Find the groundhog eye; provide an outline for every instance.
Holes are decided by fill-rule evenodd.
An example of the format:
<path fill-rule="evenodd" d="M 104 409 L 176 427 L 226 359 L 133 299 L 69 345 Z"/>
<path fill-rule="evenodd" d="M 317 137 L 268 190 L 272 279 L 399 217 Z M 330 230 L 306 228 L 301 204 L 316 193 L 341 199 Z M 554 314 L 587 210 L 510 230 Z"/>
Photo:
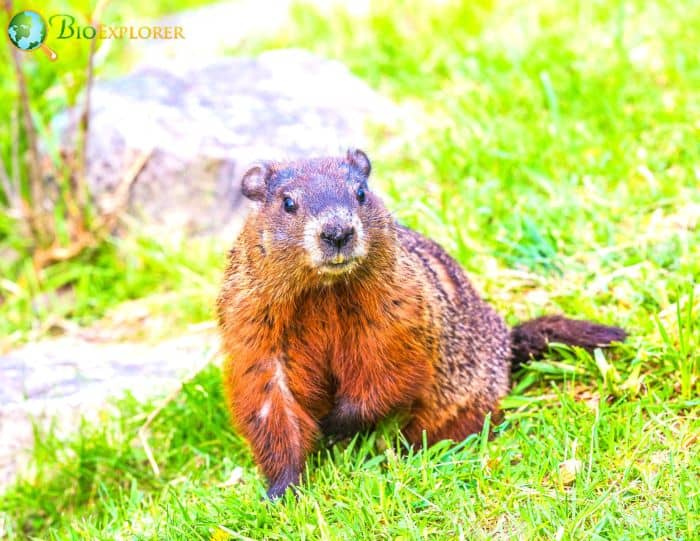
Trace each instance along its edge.
<path fill-rule="evenodd" d="M 289 213 L 293 212 L 297 209 L 297 205 L 294 200 L 290 197 L 285 197 L 283 201 L 283 206 L 285 211 Z"/>
<path fill-rule="evenodd" d="M 366 198 L 366 194 L 365 190 L 361 187 L 359 188 L 358 188 L 356 192 L 356 196 L 358 200 L 360 203 L 364 203 Z"/>

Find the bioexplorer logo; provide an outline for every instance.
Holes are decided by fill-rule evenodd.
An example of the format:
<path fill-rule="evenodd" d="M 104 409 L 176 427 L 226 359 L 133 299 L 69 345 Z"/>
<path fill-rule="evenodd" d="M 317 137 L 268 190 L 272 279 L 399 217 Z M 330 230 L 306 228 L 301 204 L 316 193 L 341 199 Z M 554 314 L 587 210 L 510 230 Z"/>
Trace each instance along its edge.
<path fill-rule="evenodd" d="M 47 36 L 47 26 L 44 20 L 37 12 L 29 10 L 25 10 L 14 15 L 10 21 L 8 28 L 8 35 L 11 42 L 19 49 L 23 51 L 32 51 L 41 48 L 52 62 L 58 57 L 54 51 L 44 44 Z"/>
<path fill-rule="evenodd" d="M 182 26 L 147 25 L 139 26 L 124 25 L 118 26 L 101 24 L 96 26 L 90 25 L 82 26 L 76 23 L 76 18 L 68 14 L 55 14 L 50 16 L 48 26 L 41 15 L 35 11 L 25 10 L 14 15 L 10 21 L 8 28 L 8 36 L 13 45 L 22 51 L 29 52 L 38 49 L 42 49 L 49 59 L 53 61 L 57 59 L 57 54 L 45 44 L 49 28 L 54 39 L 82 39 L 87 40 L 98 39 L 185 39 L 184 31 Z"/>

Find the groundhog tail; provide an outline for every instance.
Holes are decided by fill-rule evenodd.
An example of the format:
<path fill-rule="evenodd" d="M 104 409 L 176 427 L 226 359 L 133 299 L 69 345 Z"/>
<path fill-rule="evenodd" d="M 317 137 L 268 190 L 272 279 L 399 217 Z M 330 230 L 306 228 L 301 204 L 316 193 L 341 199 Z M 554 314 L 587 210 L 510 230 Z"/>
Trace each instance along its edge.
<path fill-rule="evenodd" d="M 548 344 L 553 342 L 582 347 L 588 350 L 609 345 L 614 342 L 623 342 L 627 335 L 626 331 L 618 327 L 602 325 L 587 321 L 570 319 L 560 315 L 541 317 L 527 321 L 514 327 L 511 332 L 513 368 L 531 359 L 539 357 L 548 350 Z"/>

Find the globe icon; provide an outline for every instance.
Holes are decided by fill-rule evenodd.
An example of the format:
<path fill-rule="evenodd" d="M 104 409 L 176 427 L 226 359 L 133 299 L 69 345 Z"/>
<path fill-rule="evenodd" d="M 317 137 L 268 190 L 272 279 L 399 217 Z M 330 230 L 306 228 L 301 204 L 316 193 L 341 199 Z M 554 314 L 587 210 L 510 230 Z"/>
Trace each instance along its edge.
<path fill-rule="evenodd" d="M 46 38 L 47 30 L 46 24 L 39 14 L 30 10 L 25 10 L 14 15 L 10 21 L 8 29 L 8 34 L 11 41 L 18 49 L 25 51 L 31 51 L 41 47 Z"/>

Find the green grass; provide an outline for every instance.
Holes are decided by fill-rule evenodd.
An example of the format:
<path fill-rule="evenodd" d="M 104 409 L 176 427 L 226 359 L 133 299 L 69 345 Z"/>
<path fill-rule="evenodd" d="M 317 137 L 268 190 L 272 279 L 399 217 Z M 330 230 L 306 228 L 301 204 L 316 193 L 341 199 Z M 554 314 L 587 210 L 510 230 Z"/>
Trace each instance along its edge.
<path fill-rule="evenodd" d="M 360 21 L 338 13 L 328 19 L 299 7 L 289 28 L 271 42 L 253 47 L 301 46 L 338 59 L 403 108 L 400 125 L 374 128 L 374 179 L 401 220 L 441 242 L 463 264 L 485 295 L 511 322 L 551 311 L 621 324 L 631 332 L 627 344 L 601 355 L 563 349 L 515 375 L 513 392 L 505 400 L 506 420 L 492 441 L 477 434 L 458 446 L 441 445 L 401 458 L 392 450 L 400 443 L 392 426 L 318 453 L 310 462 L 299 496 L 273 504 L 263 500 L 264 486 L 244 442 L 229 427 L 216 366 L 202 372 L 154 419 L 149 440 L 162 474 L 153 475 L 136 434 L 156 404 L 125 398 L 97 424 L 86 423 L 66 442 L 49 433 L 40 436 L 29 471 L 0 500 L 0 530 L 9 538 L 76 539 L 697 539 L 700 528 L 700 227 L 700 123 L 699 5 L 694 2 L 560 2 L 544 0 L 470 3 L 474 7 L 374 4 L 373 13 Z M 125 239 L 103 249 L 94 260 L 117 301 L 155 291 L 182 292 L 182 321 L 204 318 L 224 257 L 209 246 L 195 263 L 186 244 L 158 250 L 156 241 Z M 85 285 L 70 308 L 79 319 L 106 311 L 111 303 L 79 304 L 96 293 Z M 225 486 L 237 466 L 244 469 L 239 483 Z M 19 312 L 13 329 L 30 321 Z"/>
<path fill-rule="evenodd" d="M 204 240 L 174 241 L 170 239 L 150 238 L 135 235 L 125 238 L 114 238 L 97 248 L 87 251 L 75 260 L 59 263 L 37 273 L 29 260 L 20 259 L 7 267 L 6 276 L 14 276 L 0 281 L 0 349 L 38 338 L 57 329 L 64 329 L 72 324 L 89 325 L 108 314 L 122 303 L 145 298 L 143 305 L 153 316 L 161 313 L 167 319 L 170 332 L 175 332 L 186 325 L 211 319 L 214 315 L 214 303 L 222 267 L 225 263 L 225 250 L 220 241 Z M 2 294 L 7 295 L 3 303 Z"/>

